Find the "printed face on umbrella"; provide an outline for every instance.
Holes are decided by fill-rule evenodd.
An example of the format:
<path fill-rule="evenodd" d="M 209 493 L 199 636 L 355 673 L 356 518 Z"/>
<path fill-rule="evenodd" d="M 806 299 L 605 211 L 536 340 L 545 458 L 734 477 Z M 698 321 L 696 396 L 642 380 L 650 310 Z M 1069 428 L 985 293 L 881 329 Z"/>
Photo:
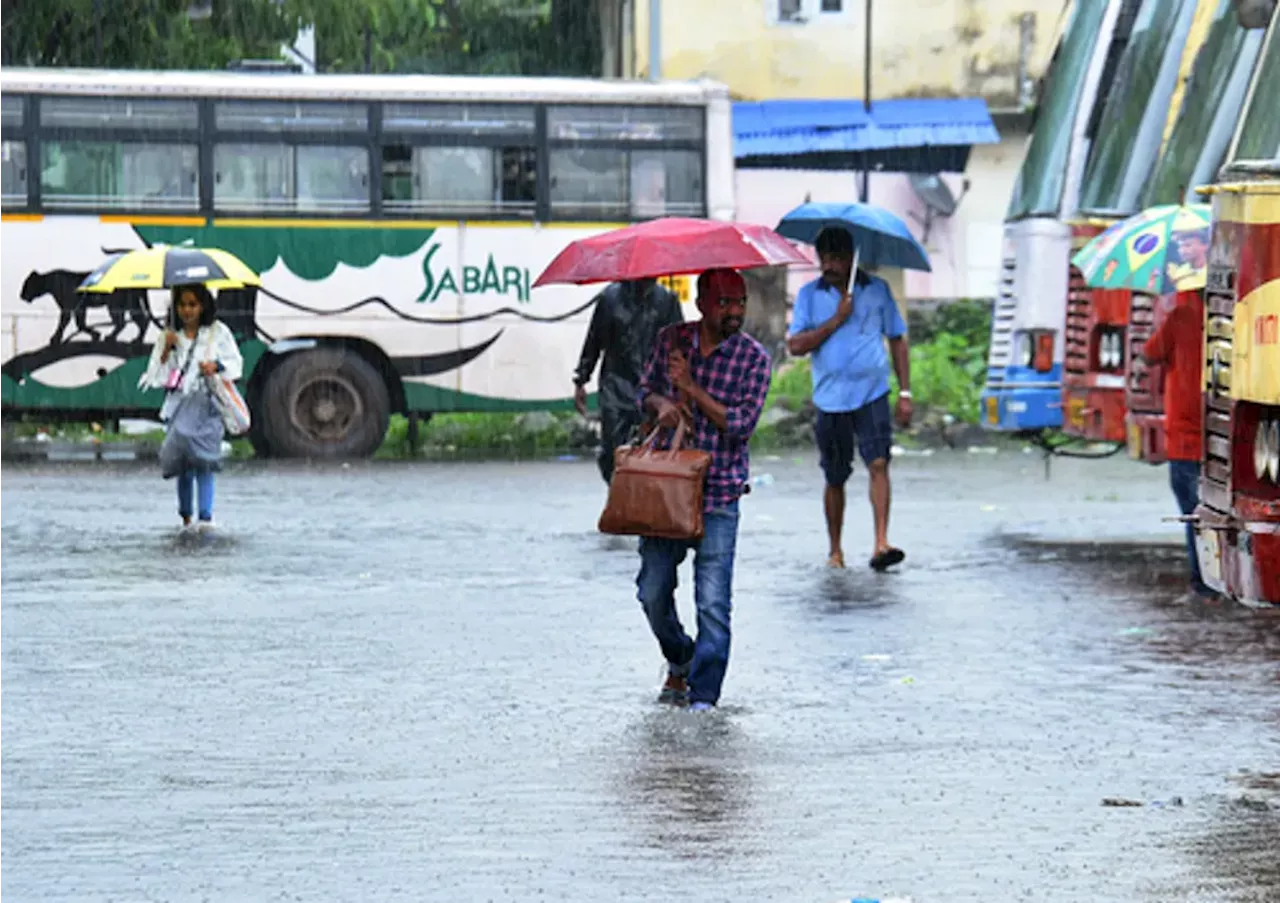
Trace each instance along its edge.
<path fill-rule="evenodd" d="M 1202 269 L 1206 267 L 1209 246 L 1208 237 L 1202 230 L 1174 233 L 1178 255 L 1181 261 L 1194 269 Z"/>

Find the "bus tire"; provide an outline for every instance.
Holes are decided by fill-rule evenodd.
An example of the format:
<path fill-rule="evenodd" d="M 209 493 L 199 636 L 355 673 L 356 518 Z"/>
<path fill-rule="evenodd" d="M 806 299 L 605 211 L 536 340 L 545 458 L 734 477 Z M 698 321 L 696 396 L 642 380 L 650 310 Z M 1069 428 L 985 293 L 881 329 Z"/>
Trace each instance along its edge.
<path fill-rule="evenodd" d="M 320 459 L 369 458 L 385 439 L 390 417 L 390 401 L 387 387 L 379 371 L 355 351 L 333 347 L 321 347 L 291 354 L 272 370 L 263 389 L 264 437 L 273 457 Z"/>
<path fill-rule="evenodd" d="M 246 437 L 254 452 L 255 458 L 264 459 L 272 457 L 272 450 L 262 425 L 263 419 L 261 403 L 256 403 L 251 406 L 252 415 L 250 428 Z"/>

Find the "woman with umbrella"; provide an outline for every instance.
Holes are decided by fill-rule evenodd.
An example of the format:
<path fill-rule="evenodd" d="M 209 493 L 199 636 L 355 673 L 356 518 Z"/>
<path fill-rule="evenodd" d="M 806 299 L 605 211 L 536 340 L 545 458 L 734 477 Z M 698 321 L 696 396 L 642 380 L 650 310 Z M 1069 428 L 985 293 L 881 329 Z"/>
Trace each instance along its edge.
<path fill-rule="evenodd" d="M 197 512 L 201 529 L 212 527 L 215 472 L 221 468 L 221 448 L 226 426 L 210 380 L 216 376 L 234 381 L 242 376 L 243 360 L 231 329 L 217 319 L 211 288 L 240 288 L 261 283 L 259 277 L 237 257 L 219 249 L 160 246 L 113 254 L 85 279 L 78 291 L 90 293 L 108 293 L 123 289 L 171 289 L 171 301 L 163 337 L 154 345 L 147 368 L 138 381 L 139 388 L 163 389 L 166 394 L 158 416 L 166 425 L 166 436 L 159 452 L 163 478 L 177 477 L 179 512 L 185 529 Z M 198 513 L 193 495 L 198 485 Z"/>
<path fill-rule="evenodd" d="M 242 376 L 243 360 L 232 331 L 217 318 L 212 293 L 201 283 L 173 287 L 166 331 L 154 347 L 147 369 L 139 380 L 139 387 L 164 389 L 167 393 L 159 415 L 168 428 L 160 454 L 163 478 L 177 477 L 178 507 L 184 528 L 191 526 L 194 505 L 193 492 L 198 486 L 198 514 L 200 530 L 212 528 L 215 481 L 214 473 L 221 469 L 221 448 L 225 433 L 223 420 L 206 379 L 216 373 L 236 381 Z"/>

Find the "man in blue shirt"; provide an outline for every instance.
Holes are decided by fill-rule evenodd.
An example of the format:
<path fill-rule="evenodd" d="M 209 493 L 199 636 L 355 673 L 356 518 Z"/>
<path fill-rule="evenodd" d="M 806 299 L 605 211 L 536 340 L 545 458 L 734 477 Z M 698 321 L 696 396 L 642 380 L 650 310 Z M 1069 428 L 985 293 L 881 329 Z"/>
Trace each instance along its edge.
<path fill-rule="evenodd" d="M 870 566 L 880 572 L 903 561 L 905 554 L 887 541 L 891 489 L 888 470 L 892 440 L 892 419 L 889 400 L 889 361 L 884 347 L 886 337 L 900 388 L 894 412 L 901 427 L 909 426 L 912 413 L 906 326 L 886 282 L 861 270 L 853 274 L 853 238 L 845 228 L 824 228 L 815 242 L 823 275 L 802 287 L 795 300 L 787 346 L 793 355 L 812 354 L 813 403 L 817 409 L 815 437 L 826 482 L 824 507 L 830 543 L 829 567 L 845 567 L 841 540 L 845 503 L 845 485 L 852 472 L 855 445 L 869 471 L 869 495 L 873 511 L 875 539 Z"/>

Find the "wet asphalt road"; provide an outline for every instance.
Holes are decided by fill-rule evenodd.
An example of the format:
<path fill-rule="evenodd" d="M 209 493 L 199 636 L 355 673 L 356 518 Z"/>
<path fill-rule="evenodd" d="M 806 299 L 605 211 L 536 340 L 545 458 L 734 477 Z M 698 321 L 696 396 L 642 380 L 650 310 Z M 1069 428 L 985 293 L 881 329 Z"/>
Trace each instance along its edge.
<path fill-rule="evenodd" d="M 818 471 L 811 455 L 753 461 L 776 479 L 745 500 L 735 590 L 735 640 L 721 709 L 704 717 L 654 704 L 663 665 L 634 598 L 635 546 L 594 532 L 604 490 L 592 462 L 238 467 L 220 477 L 217 540 L 202 546 L 175 539 L 172 486 L 147 467 L 5 468 L 3 487 L 3 896 L 7 902 L 93 900 L 566 900 L 833 901 L 859 895 L 938 901 L 1256 901 L 1280 899 L 1280 810 L 1241 802 L 1242 771 L 1280 772 L 1280 634 L 1241 614 L 1197 615 L 1182 605 L 1177 549 L 1106 556 L 1058 538 L 1178 535 L 1163 471 L 1120 460 L 1056 463 L 1049 483 L 1033 457 L 945 454 L 897 461 L 892 537 L 909 552 L 900 573 L 876 576 L 862 565 L 871 535 L 861 473 L 851 486 L 847 573 L 825 572 Z M 1183 805 L 1107 808 L 1105 797 Z M 687 563 L 680 588 L 682 615 L 691 611 Z"/>

